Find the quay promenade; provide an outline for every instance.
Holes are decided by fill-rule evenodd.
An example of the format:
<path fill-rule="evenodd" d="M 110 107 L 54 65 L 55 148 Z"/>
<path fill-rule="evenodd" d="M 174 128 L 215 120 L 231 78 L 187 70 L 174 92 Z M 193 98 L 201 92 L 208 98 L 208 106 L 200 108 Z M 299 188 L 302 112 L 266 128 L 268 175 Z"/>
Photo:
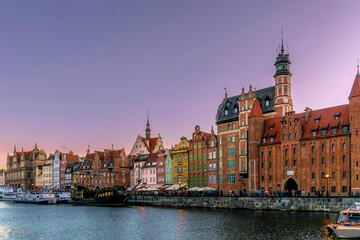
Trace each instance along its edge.
<path fill-rule="evenodd" d="M 132 205 L 147 206 L 173 207 L 178 208 L 210 208 L 245 209 L 270 210 L 289 211 L 307 211 L 330 212 L 339 212 L 339 211 L 353 206 L 355 202 L 360 202 L 360 197 L 225 197 L 217 197 L 211 196 L 199 197 L 177 196 L 164 196 L 142 195 L 133 195 L 128 203 Z"/>

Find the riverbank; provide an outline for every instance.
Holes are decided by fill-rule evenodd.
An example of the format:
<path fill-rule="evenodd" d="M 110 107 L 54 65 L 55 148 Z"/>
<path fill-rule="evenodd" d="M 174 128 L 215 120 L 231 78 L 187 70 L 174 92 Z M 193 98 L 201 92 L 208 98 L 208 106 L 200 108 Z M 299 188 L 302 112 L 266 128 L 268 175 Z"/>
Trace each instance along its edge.
<path fill-rule="evenodd" d="M 268 210 L 291 211 L 306 211 L 329 212 L 339 212 L 339 211 L 353 206 L 355 202 L 360 202 L 360 198 L 354 197 L 179 197 L 173 196 L 169 197 L 165 196 L 146 196 L 136 195 L 131 197 L 128 203 L 131 205 L 148 206 L 173 207 L 176 208 L 214 208 L 237 209 L 251 209 Z"/>

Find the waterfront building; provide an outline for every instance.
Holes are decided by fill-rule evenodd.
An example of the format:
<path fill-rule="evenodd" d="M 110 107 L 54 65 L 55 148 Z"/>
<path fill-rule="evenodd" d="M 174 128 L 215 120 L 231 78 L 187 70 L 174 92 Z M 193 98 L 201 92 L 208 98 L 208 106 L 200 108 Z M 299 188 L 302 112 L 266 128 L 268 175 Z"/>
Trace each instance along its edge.
<path fill-rule="evenodd" d="M 156 161 L 157 163 L 157 184 L 161 186 L 165 184 L 165 175 L 166 177 L 165 168 L 165 151 L 162 151 L 158 153 Z"/>
<path fill-rule="evenodd" d="M 170 150 L 167 150 L 166 152 L 165 169 L 165 184 L 168 185 L 173 185 L 173 162 L 172 155 Z"/>
<path fill-rule="evenodd" d="M 147 187 L 155 187 L 156 184 L 157 186 L 157 153 L 152 153 L 154 154 L 150 154 L 146 162 L 142 167 L 141 171 L 142 175 L 142 183 L 146 184 Z"/>
<path fill-rule="evenodd" d="M 122 186 L 126 188 L 130 187 L 130 175 L 129 162 L 124 149 L 123 148 L 119 150 L 110 149 L 106 149 L 102 152 L 100 151 L 96 151 L 92 154 L 88 153 L 85 157 L 78 170 L 77 177 L 74 181 L 79 183 L 80 185 L 104 188 L 116 186 Z"/>
<path fill-rule="evenodd" d="M 53 171 L 53 184 L 55 188 L 60 189 L 60 166 L 62 154 L 57 150 L 54 153 Z"/>
<path fill-rule="evenodd" d="M 6 181 L 8 185 L 14 188 L 18 188 L 29 189 L 35 186 L 35 182 L 36 170 L 36 166 L 46 159 L 46 154 L 41 149 L 41 151 L 37 148 L 37 144 L 35 144 L 35 148 L 30 151 L 24 152 L 23 149 L 19 152 L 16 151 L 16 146 L 14 146 L 14 151 L 12 157 L 8 154 L 7 158 L 6 171 Z"/>
<path fill-rule="evenodd" d="M 149 120 L 148 116 L 145 132 L 145 137 L 140 136 L 140 133 L 137 137 L 135 142 L 129 155 L 132 156 L 148 154 L 152 153 L 156 153 L 164 150 L 163 142 L 162 138 L 159 133 L 158 137 L 152 138 L 151 137 L 151 132 Z"/>
<path fill-rule="evenodd" d="M 66 188 L 64 187 L 69 185 L 65 185 L 65 176 L 66 166 L 69 164 L 73 164 L 79 162 L 79 160 L 78 155 L 74 155 L 71 151 L 68 153 L 64 153 L 62 154 L 62 158 L 60 164 L 60 188 Z"/>
<path fill-rule="evenodd" d="M 182 137 L 180 143 L 176 145 L 173 151 L 173 184 L 188 184 L 188 162 L 189 146 L 190 144 L 186 137 Z"/>
<path fill-rule="evenodd" d="M 217 143 L 218 143 L 217 139 L 217 135 L 215 135 L 214 131 L 212 126 L 208 149 L 207 155 L 207 177 L 208 181 L 207 186 L 212 188 L 219 189 L 218 172 L 218 148 Z"/>
<path fill-rule="evenodd" d="M 304 112 L 298 113 L 294 112 L 291 96 L 291 84 L 290 59 L 289 54 L 284 54 L 283 43 L 275 62 L 275 85 L 261 90 L 254 90 L 250 87 L 248 94 L 243 91 L 240 95 L 228 98 L 226 93 L 223 101 L 218 108 L 217 117 L 219 154 L 219 188 L 225 193 L 231 190 L 236 192 L 244 187 L 251 191 L 260 190 L 279 190 L 283 191 L 302 190 L 313 195 L 317 190 L 328 191 L 330 195 L 348 195 L 353 191 L 359 192 L 360 188 L 358 177 L 360 169 L 358 162 L 360 155 L 358 130 L 360 126 L 360 76 L 357 74 L 349 96 L 349 104 L 316 110 L 306 108 Z"/>
<path fill-rule="evenodd" d="M 0 186 L 2 186 L 6 185 L 5 176 L 5 169 L 0 169 Z"/>
<path fill-rule="evenodd" d="M 143 173 L 142 168 L 147 161 L 149 154 L 144 154 L 146 155 L 141 155 L 131 156 L 130 154 L 129 158 L 131 161 L 130 172 L 131 170 L 131 185 L 132 187 L 136 185 L 138 182 L 139 181 L 143 181 Z"/>
<path fill-rule="evenodd" d="M 211 134 L 206 132 L 200 131 L 200 126 L 197 125 L 195 128 L 195 132 L 192 135 L 192 139 L 190 140 L 189 151 L 189 175 L 190 187 L 202 187 L 207 186 L 207 160 L 208 148 Z"/>
<path fill-rule="evenodd" d="M 44 188 L 54 188 L 53 179 L 53 168 L 54 156 L 55 155 L 51 154 L 50 155 L 47 159 L 42 167 L 42 180 Z"/>
<path fill-rule="evenodd" d="M 81 164 L 80 162 L 74 162 L 76 163 L 71 163 L 66 166 L 65 173 L 65 186 L 68 187 L 74 186 L 74 179 L 77 177 L 74 177 L 74 173 L 78 173 L 80 168 Z"/>

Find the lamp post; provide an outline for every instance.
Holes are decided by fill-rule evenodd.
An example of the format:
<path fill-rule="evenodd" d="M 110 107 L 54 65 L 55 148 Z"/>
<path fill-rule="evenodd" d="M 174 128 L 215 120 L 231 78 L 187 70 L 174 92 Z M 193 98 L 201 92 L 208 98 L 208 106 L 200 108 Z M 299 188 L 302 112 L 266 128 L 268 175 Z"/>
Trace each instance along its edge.
<path fill-rule="evenodd" d="M 325 177 L 327 180 L 327 198 L 329 195 L 328 188 L 329 174 L 326 174 Z"/>

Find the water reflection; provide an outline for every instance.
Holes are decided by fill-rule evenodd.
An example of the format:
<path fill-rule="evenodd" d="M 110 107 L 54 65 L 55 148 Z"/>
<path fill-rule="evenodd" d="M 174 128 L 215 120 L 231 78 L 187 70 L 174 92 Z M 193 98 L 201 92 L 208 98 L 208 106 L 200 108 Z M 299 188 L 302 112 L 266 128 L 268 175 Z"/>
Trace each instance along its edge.
<path fill-rule="evenodd" d="M 83 207 L 68 205 L 39 206 L 5 203 L 0 203 L 1 210 L 0 219 L 0 239 L 111 239 L 243 239 L 325 239 L 325 226 L 336 218 L 337 214 L 325 213 L 312 213 L 244 210 L 232 209 L 173 209 L 150 207 L 124 207 L 120 208 L 94 207 Z"/>

